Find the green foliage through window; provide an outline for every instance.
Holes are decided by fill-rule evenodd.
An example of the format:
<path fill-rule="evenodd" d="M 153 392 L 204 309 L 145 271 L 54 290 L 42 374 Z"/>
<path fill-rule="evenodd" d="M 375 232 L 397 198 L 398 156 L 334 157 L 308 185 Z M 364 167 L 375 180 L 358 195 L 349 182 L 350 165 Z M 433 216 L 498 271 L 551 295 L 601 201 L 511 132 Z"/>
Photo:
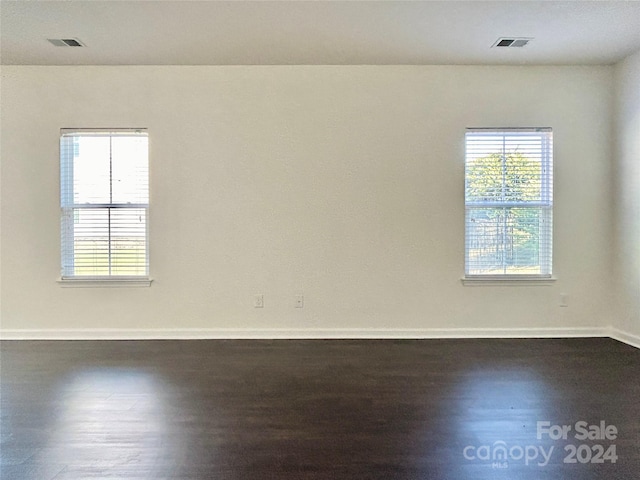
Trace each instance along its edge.
<path fill-rule="evenodd" d="M 514 275 L 523 274 L 547 276 L 551 274 L 552 188 L 551 129 L 523 130 L 468 130 L 466 137 L 465 182 L 466 229 L 466 275 Z"/>

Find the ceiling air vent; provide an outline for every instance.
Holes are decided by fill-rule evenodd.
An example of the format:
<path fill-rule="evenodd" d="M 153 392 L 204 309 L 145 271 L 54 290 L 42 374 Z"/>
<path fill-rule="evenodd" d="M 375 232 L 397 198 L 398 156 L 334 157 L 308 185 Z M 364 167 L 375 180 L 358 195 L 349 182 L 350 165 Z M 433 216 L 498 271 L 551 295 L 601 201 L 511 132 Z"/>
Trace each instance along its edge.
<path fill-rule="evenodd" d="M 527 45 L 534 38 L 526 37 L 500 37 L 491 47 L 523 47 Z"/>
<path fill-rule="evenodd" d="M 59 47 L 83 47 L 85 46 L 81 41 L 76 38 L 67 38 L 63 39 L 47 39 L 52 45 Z"/>

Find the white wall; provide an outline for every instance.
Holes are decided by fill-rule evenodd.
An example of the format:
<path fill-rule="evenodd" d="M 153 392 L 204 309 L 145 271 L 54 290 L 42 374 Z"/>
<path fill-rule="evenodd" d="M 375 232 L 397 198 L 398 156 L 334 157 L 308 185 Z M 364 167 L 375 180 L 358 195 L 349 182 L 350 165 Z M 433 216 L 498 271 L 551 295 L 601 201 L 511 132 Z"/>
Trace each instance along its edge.
<path fill-rule="evenodd" d="M 454 328 L 469 329 L 550 328 L 577 329 L 604 326 L 611 322 L 611 162 L 613 107 L 613 67 L 604 67 L 324 66 L 266 67 L 44 67 L 10 66 L 2 68 L 2 329 L 201 329 L 298 330 L 385 329 L 392 331 Z M 61 127 L 148 127 L 150 135 L 151 177 L 151 287 L 130 289 L 62 289 L 56 282 L 59 272 L 58 140 Z M 463 142 L 465 126 L 552 126 L 555 133 L 555 285 L 543 287 L 464 287 L 460 281 L 463 271 Z M 253 294 L 265 295 L 265 309 L 253 309 Z M 294 294 L 305 294 L 305 308 L 294 310 Z M 558 307 L 561 292 L 569 295 L 567 308 Z"/>
<path fill-rule="evenodd" d="M 624 332 L 640 337 L 640 51 L 616 66 L 615 76 L 616 88 L 616 124 L 615 186 L 616 230 L 617 304 L 621 309 L 616 326 Z"/>

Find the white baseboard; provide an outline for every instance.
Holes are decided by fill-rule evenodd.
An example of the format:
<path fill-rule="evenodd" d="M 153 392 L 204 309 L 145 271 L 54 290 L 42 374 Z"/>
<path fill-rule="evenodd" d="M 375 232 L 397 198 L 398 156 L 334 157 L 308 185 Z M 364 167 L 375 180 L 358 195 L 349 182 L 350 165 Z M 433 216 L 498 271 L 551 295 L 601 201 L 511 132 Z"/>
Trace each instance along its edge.
<path fill-rule="evenodd" d="M 620 341 L 636 348 L 640 349 L 640 336 L 634 335 L 623 331 L 616 328 L 611 327 L 610 329 L 609 336 L 614 339 Z"/>
<path fill-rule="evenodd" d="M 0 331 L 0 339 L 7 340 L 135 340 L 158 339 L 428 339 L 451 338 L 556 338 L 579 337 L 612 337 L 610 328 L 586 327 L 584 328 L 484 328 L 410 329 L 383 329 L 379 328 L 367 329 L 65 329 L 21 329 Z M 613 337 L 627 343 L 636 342 L 635 346 L 640 345 L 640 339 L 616 330 L 619 337 Z M 631 341 L 621 340 L 625 338 Z"/>

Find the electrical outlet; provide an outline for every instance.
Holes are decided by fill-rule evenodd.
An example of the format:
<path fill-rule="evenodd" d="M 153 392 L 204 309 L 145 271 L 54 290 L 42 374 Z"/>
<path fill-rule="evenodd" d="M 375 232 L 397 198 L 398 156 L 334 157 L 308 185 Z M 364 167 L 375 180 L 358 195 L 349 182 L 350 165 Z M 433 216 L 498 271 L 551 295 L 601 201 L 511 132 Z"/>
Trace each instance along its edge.
<path fill-rule="evenodd" d="M 303 308 L 304 306 L 304 296 L 302 295 L 296 295 L 295 300 L 295 308 Z"/>
<path fill-rule="evenodd" d="M 263 308 L 264 306 L 264 295 L 260 294 L 256 294 L 254 297 L 254 308 Z"/>
<path fill-rule="evenodd" d="M 560 302 L 559 306 L 562 307 L 568 307 L 568 294 L 564 293 L 561 293 L 560 296 Z"/>

